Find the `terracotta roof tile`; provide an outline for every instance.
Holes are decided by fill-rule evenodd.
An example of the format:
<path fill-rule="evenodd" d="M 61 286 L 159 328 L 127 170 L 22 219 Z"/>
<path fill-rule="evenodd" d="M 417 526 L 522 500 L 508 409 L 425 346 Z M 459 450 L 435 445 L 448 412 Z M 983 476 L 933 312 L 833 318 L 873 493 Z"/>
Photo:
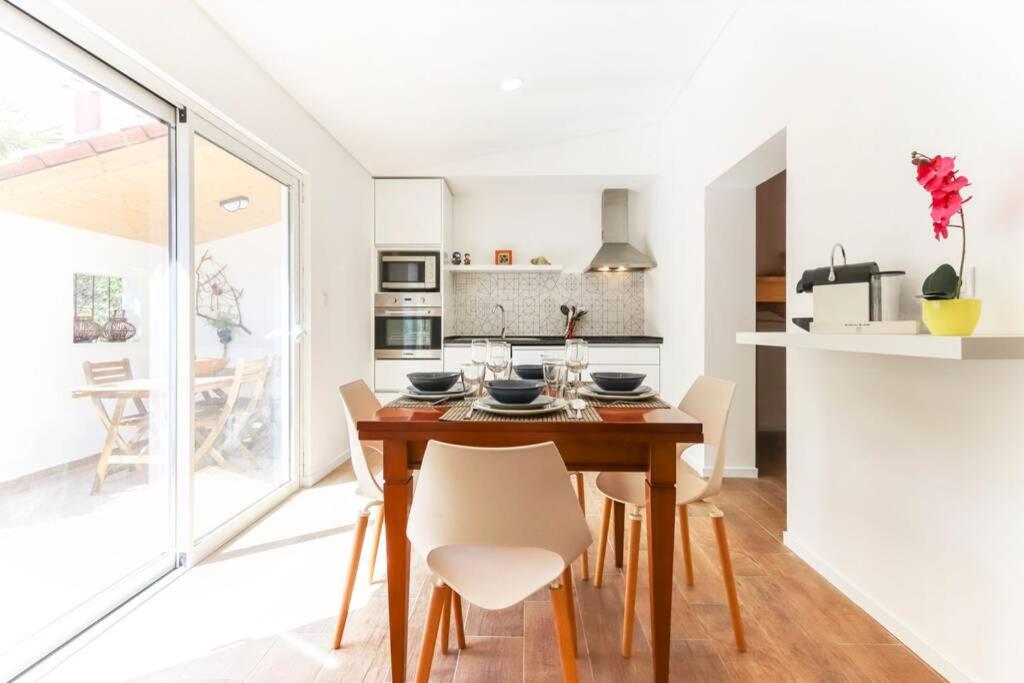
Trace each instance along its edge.
<path fill-rule="evenodd" d="M 0 164 L 0 180 L 3 180 L 97 155 L 166 136 L 168 135 L 168 125 L 161 123 L 153 123 L 140 126 L 126 128 L 116 132 L 103 134 L 69 143 L 61 147 L 32 154 L 6 164 Z"/>
<path fill-rule="evenodd" d="M 116 132 L 87 139 L 86 141 L 96 153 L 101 153 L 112 150 L 146 141 L 148 138 L 144 130 L 140 127 L 133 127 Z"/>
<path fill-rule="evenodd" d="M 10 163 L 0 165 L 0 180 L 6 179 L 44 169 L 46 166 L 40 159 L 34 156 L 29 156 Z"/>
<path fill-rule="evenodd" d="M 154 139 L 167 136 L 168 132 L 168 126 L 163 123 L 155 122 L 142 126 L 142 128 L 148 137 Z"/>
<path fill-rule="evenodd" d="M 86 141 L 77 141 L 58 148 L 37 153 L 36 155 L 47 167 L 51 167 L 77 160 L 93 156 L 97 153 L 92 148 Z"/>

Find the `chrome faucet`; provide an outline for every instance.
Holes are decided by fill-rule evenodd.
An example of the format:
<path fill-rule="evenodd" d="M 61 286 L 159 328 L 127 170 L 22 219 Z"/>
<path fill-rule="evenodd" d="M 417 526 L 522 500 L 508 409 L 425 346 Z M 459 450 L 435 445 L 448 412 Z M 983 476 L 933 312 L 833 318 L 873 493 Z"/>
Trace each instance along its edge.
<path fill-rule="evenodd" d="M 501 330 L 500 335 L 501 339 L 504 339 L 506 334 L 506 313 L 505 309 L 503 305 L 497 302 L 492 310 L 496 309 L 500 311 L 501 315 Z"/>

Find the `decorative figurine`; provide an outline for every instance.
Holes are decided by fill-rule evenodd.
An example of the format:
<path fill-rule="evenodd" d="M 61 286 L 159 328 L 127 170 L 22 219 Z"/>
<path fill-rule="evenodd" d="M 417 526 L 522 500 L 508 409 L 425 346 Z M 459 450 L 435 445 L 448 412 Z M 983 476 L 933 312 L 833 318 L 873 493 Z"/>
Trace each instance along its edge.
<path fill-rule="evenodd" d="M 468 252 L 464 254 L 463 259 L 463 265 L 471 265 L 471 256 Z"/>
<path fill-rule="evenodd" d="M 462 254 L 458 251 L 453 251 L 451 255 L 451 264 L 457 266 L 462 264 Z"/>

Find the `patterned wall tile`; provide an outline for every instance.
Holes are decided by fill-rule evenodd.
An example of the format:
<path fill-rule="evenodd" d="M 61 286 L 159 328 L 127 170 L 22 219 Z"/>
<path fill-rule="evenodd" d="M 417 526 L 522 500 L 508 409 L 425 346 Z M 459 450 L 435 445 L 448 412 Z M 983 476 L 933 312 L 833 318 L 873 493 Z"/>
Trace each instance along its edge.
<path fill-rule="evenodd" d="M 578 333 L 590 335 L 644 335 L 644 273 L 456 273 L 453 289 L 454 299 L 448 310 L 455 318 L 452 327 L 458 335 L 494 335 L 500 333 L 501 321 L 494 304 L 502 304 L 506 311 L 506 333 L 510 335 L 562 335 L 566 319 L 559 310 L 562 303 L 586 307 L 589 313 L 578 322 Z"/>

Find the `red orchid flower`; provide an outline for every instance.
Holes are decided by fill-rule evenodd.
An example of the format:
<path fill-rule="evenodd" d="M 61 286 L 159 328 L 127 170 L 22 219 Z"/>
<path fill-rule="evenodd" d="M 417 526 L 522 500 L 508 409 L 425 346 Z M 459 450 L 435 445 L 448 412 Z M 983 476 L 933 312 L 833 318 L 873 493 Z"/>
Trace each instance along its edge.
<path fill-rule="evenodd" d="M 911 162 L 917 166 L 917 181 L 931 196 L 931 216 L 935 240 L 948 239 L 949 235 L 950 220 L 955 214 L 960 214 L 960 224 L 952 226 L 962 230 L 966 237 L 966 222 L 962 206 L 972 198 L 963 199 L 959 192 L 971 184 L 966 177 L 958 175 L 958 171 L 954 168 L 955 157 L 937 155 L 931 158 L 916 151 L 911 154 Z M 957 283 L 954 299 L 960 297 L 966 250 L 966 239 L 961 244 L 960 268 L 957 272 Z"/>

